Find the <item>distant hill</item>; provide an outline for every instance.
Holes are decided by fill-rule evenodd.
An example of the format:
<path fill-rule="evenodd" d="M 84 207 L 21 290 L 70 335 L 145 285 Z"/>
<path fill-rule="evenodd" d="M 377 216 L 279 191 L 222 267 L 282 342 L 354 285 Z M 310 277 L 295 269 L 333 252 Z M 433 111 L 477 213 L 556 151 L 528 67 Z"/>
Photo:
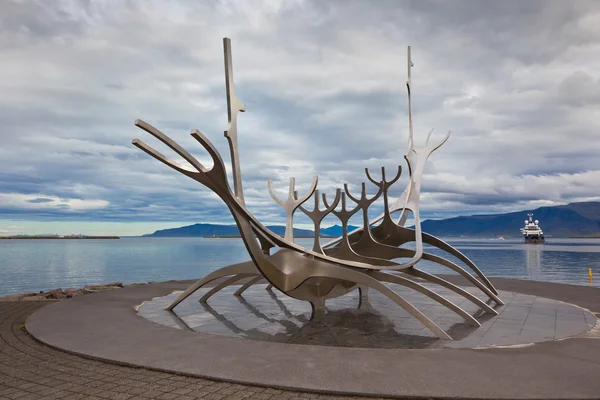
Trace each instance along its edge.
<path fill-rule="evenodd" d="M 503 214 L 464 216 L 440 220 L 427 220 L 422 223 L 422 231 L 438 236 L 483 236 L 487 237 L 494 236 L 520 236 L 520 229 L 524 224 L 528 213 L 534 213 L 533 218 L 539 220 L 540 226 L 546 235 L 551 235 L 555 237 L 584 236 L 600 236 L 600 202 L 581 202 L 564 205 L 549 207 L 542 207 L 535 209 Z"/>
<path fill-rule="evenodd" d="M 308 230 L 304 229 L 294 228 L 294 237 L 314 237 L 314 233 L 312 230 Z M 271 230 L 273 232 L 281 236 L 284 236 L 285 232 L 285 226 L 275 225 L 277 226 L 267 226 L 267 228 Z"/>
<path fill-rule="evenodd" d="M 240 236 L 239 231 L 236 225 L 202 224 L 197 224 L 175 228 L 158 230 L 151 234 L 143 235 L 145 237 L 201 237 L 224 236 Z M 294 228 L 294 233 L 295 237 L 313 237 L 315 233 L 311 230 L 309 230 Z M 267 226 L 270 230 L 279 235 L 283 236 L 285 231 L 285 226 L 275 225 L 277 226 Z"/>
<path fill-rule="evenodd" d="M 520 236 L 520 229 L 523 225 L 528 213 L 532 212 L 535 219 L 540 220 L 540 225 L 545 234 L 555 237 L 584 236 L 600 236 L 600 202 L 582 202 L 565 205 L 548 207 L 542 207 L 535 209 L 503 214 L 463 216 L 440 220 L 427 220 L 422 222 L 422 231 L 438 236 L 458 236 L 489 237 L 500 236 L 513 237 Z M 236 225 L 195 224 L 178 228 L 159 230 L 144 237 L 200 237 L 223 236 L 240 236 Z M 342 235 L 341 225 L 336 225 L 321 229 L 321 236 L 337 237 Z M 311 230 L 294 228 L 294 237 L 313 237 L 315 233 Z M 285 226 L 276 225 L 267 227 L 277 234 L 284 236 Z M 358 228 L 355 226 L 349 226 L 350 231 Z"/>
<path fill-rule="evenodd" d="M 143 235 L 145 237 L 186 237 L 239 236 L 239 231 L 236 225 L 200 224 L 196 224 L 177 228 L 158 230 L 151 234 Z M 342 228 L 338 224 L 334 226 L 320 230 L 322 236 L 339 237 L 342 233 Z M 314 231 L 305 229 L 294 228 L 294 237 L 314 237 Z M 283 236 L 285 232 L 285 226 L 279 225 L 266 227 L 278 235 Z M 349 230 L 350 232 L 358 227 L 350 225 Z"/>
<path fill-rule="evenodd" d="M 336 224 L 328 228 L 324 228 L 320 229 L 321 235 L 322 236 L 327 236 L 338 237 L 342 235 L 342 226 Z M 359 227 L 351 225 L 350 225 L 348 227 L 348 231 L 351 232 Z"/>

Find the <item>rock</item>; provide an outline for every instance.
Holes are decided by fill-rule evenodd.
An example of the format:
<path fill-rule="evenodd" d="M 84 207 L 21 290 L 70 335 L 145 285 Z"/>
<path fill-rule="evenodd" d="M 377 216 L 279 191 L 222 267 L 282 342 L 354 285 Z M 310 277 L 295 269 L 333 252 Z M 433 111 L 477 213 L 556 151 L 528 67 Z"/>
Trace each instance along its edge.
<path fill-rule="evenodd" d="M 72 288 L 68 288 L 64 290 L 64 292 L 67 298 L 71 298 L 71 297 L 83 295 L 84 293 L 83 289 Z"/>
<path fill-rule="evenodd" d="M 120 282 L 113 282 L 113 283 L 98 285 L 87 285 L 82 289 L 84 294 L 97 292 L 106 290 L 110 290 L 120 288 L 124 287 L 122 286 L 124 285 Z"/>
<path fill-rule="evenodd" d="M 57 288 L 59 289 L 52 290 L 42 294 L 47 299 L 61 299 L 66 298 L 66 295 L 61 288 Z"/>

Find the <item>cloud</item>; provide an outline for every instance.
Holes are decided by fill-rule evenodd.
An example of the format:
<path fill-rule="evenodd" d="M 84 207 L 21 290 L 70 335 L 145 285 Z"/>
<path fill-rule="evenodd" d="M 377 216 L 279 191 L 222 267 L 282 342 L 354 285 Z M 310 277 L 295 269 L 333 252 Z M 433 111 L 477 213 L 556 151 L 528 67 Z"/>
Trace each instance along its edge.
<path fill-rule="evenodd" d="M 177 160 L 169 150 L 132 125 L 140 117 L 165 132 L 209 166 L 210 158 L 188 133 L 196 127 L 208 136 L 229 163 L 228 145 L 222 134 L 227 126 L 221 38 L 232 38 L 236 91 L 248 110 L 239 116 L 239 144 L 247 206 L 265 223 L 282 223 L 282 211 L 267 193 L 266 179 L 272 178 L 279 194 L 284 195 L 289 177 L 294 175 L 300 192 L 307 189 L 313 175 L 319 175 L 321 191 L 331 194 L 346 181 L 355 192 L 365 178 L 364 169 L 405 167 L 405 174 L 392 192 L 398 196 L 406 183 L 406 167 L 402 158 L 407 148 L 406 45 L 412 45 L 415 142 L 421 145 L 432 127 L 435 139 L 452 129 L 453 137 L 431 157 L 425 171 L 422 205 L 426 217 L 519 210 L 525 207 L 598 198 L 596 179 L 600 178 L 599 104 L 600 38 L 600 4 L 590 1 L 469 2 L 405 1 L 282 1 L 144 2 L 82 2 L 62 0 L 51 3 L 7 1 L 0 16 L 0 86 L 0 217 L 43 220 L 61 218 L 94 221 L 158 221 L 231 222 L 227 209 L 209 190 L 155 161 L 130 144 L 135 136 Z"/>
<path fill-rule="evenodd" d="M 48 212 L 60 214 L 67 213 L 82 212 L 106 208 L 110 203 L 104 200 L 65 198 L 61 198 L 52 196 L 36 195 L 25 195 L 17 193 L 0 193 L 0 212 L 11 214 L 25 212 Z"/>
<path fill-rule="evenodd" d="M 32 199 L 26 200 L 27 202 L 32 203 L 44 203 L 51 202 L 55 201 L 53 199 L 45 198 L 36 198 Z"/>

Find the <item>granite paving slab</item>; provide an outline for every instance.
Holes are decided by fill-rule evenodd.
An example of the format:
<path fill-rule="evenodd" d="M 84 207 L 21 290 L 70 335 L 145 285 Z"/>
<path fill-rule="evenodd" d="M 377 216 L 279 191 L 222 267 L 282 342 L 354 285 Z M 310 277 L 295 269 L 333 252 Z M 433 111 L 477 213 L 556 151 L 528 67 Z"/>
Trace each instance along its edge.
<path fill-rule="evenodd" d="M 249 383 L 281 389 L 305 390 L 324 393 L 416 398 L 527 398 L 546 399 L 569 398 L 597 398 L 600 388 L 600 343 L 597 325 L 583 336 L 559 341 L 547 341 L 524 347 L 477 349 L 404 349 L 345 347 L 324 345 L 292 344 L 235 338 L 178 329 L 154 323 L 138 315 L 133 306 L 186 288 L 186 284 L 171 282 L 122 289 L 80 297 L 46 306 L 27 319 L 27 330 L 40 341 L 54 347 L 93 358 L 158 370 L 240 383 Z M 492 278 L 493 283 L 504 292 L 518 293 L 561 301 L 597 311 L 600 289 Z M 491 324 L 486 320 L 488 332 L 499 320 Z M 552 302 L 540 302 L 545 306 Z M 518 297 L 507 295 L 511 300 Z"/>

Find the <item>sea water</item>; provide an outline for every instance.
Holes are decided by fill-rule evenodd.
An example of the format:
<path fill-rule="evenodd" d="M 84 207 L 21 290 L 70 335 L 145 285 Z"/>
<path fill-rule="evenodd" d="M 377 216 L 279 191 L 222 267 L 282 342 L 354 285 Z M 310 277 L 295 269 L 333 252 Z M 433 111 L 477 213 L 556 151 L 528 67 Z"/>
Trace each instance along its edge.
<path fill-rule="evenodd" d="M 241 239 L 185 238 L 122 238 L 117 240 L 88 239 L 82 240 L 0 240 L 0 296 L 12 293 L 74 287 L 118 281 L 125 284 L 168 280 L 197 279 L 218 268 L 250 259 Z M 518 239 L 501 241 L 497 240 L 464 238 L 443 238 L 475 262 L 486 275 L 600 287 L 600 239 L 570 239 L 548 238 L 544 245 L 522 244 Z M 447 269 L 425 261 L 419 263 L 419 267 L 433 273 L 453 273 Z M 312 239 L 296 239 L 297 244 L 312 248 Z M 427 251 L 444 257 L 445 252 L 426 246 Z M 594 272 L 594 282 L 589 284 L 588 271 L 590 267 Z M 454 257 L 447 257 L 461 265 Z"/>

